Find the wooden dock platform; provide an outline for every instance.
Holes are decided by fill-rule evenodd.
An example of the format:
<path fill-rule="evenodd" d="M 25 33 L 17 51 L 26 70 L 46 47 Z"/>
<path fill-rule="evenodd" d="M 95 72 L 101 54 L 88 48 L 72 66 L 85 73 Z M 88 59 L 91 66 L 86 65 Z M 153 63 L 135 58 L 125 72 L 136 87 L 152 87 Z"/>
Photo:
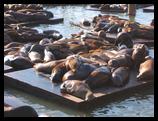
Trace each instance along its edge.
<path fill-rule="evenodd" d="M 153 81 L 136 81 L 136 76 L 137 72 L 133 71 L 131 71 L 131 73 L 129 81 L 125 86 L 120 88 L 114 87 L 106 87 L 98 89 L 93 91 L 95 96 L 95 97 L 93 100 L 87 101 L 84 100 L 69 94 L 62 94 L 60 91 L 60 84 L 54 84 L 47 78 L 37 74 L 33 68 L 29 69 L 14 72 L 6 73 L 4 75 L 4 84 L 26 92 L 32 95 L 38 96 L 40 98 L 59 103 L 61 105 L 68 106 L 72 108 L 79 109 L 87 109 L 91 107 L 94 107 L 100 104 L 104 104 L 109 100 L 113 101 L 114 100 L 118 97 L 126 95 L 132 92 L 132 91 L 141 90 L 143 91 L 144 89 L 145 88 L 153 86 Z"/>
<path fill-rule="evenodd" d="M 154 6 L 150 6 L 145 8 L 144 7 L 143 12 L 154 12 Z"/>
<path fill-rule="evenodd" d="M 11 72 L 15 70 L 11 67 L 6 65 L 4 65 L 4 73 Z"/>
<path fill-rule="evenodd" d="M 30 22 L 18 23 L 18 25 L 27 26 L 36 26 L 40 24 L 58 24 L 63 22 L 64 20 L 64 18 L 52 18 L 48 20 L 44 20 L 34 21 Z"/>

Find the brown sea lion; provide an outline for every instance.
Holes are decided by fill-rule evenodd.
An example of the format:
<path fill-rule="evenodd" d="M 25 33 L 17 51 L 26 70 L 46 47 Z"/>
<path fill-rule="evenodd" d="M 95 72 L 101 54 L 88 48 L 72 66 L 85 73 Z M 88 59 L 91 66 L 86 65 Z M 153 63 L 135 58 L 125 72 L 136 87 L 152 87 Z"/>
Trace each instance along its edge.
<path fill-rule="evenodd" d="M 98 68 L 91 72 L 91 73 L 88 77 L 85 82 L 88 84 L 91 89 L 93 89 L 103 86 L 105 86 L 111 77 L 111 73 L 109 68 L 107 67 L 103 67 L 105 66 Z"/>
<path fill-rule="evenodd" d="M 22 47 L 24 45 L 22 43 L 16 42 L 12 42 L 4 46 L 5 49 L 15 47 Z"/>
<path fill-rule="evenodd" d="M 77 80 L 68 80 L 64 82 L 63 82 L 61 86 L 60 87 L 61 92 L 64 93 L 68 93 L 80 98 L 87 101 L 93 99 L 94 97 L 93 93 L 92 92 L 87 84 L 81 81 Z"/>
<path fill-rule="evenodd" d="M 135 44 L 133 47 L 134 51 L 133 49 L 132 58 L 132 59 L 134 63 L 136 66 L 137 67 L 139 67 L 139 64 L 145 60 L 145 56 L 149 55 L 148 54 L 148 49 L 146 45 L 142 44 Z"/>
<path fill-rule="evenodd" d="M 132 61 L 131 56 L 130 56 L 126 54 L 124 55 L 119 55 L 114 58 L 113 58 L 108 61 L 108 65 L 111 67 L 117 68 L 123 66 L 127 67 L 131 67 L 132 65 Z"/>
<path fill-rule="evenodd" d="M 116 69 L 112 74 L 112 84 L 115 86 L 120 87 L 127 83 L 129 79 L 129 76 L 130 72 L 128 67 L 120 67 Z"/>
<path fill-rule="evenodd" d="M 75 74 L 75 73 L 70 70 L 70 71 L 67 72 L 63 75 L 62 80 L 63 82 L 67 80 L 75 80 L 76 78 L 76 80 L 80 78 L 76 75 Z"/>
<path fill-rule="evenodd" d="M 139 70 L 139 74 L 137 76 L 137 80 L 145 80 L 143 81 L 148 80 L 153 80 L 154 78 L 154 59 L 150 58 L 152 57 L 147 56 L 146 59 L 146 61 L 140 64 Z"/>
<path fill-rule="evenodd" d="M 69 68 L 66 67 L 65 62 L 63 62 L 57 65 L 53 68 L 51 73 L 50 80 L 54 83 L 61 83 L 62 82 L 62 78 L 64 74 L 68 71 L 69 71 Z"/>
<path fill-rule="evenodd" d="M 41 72 L 47 74 L 51 74 L 53 68 L 60 63 L 65 61 L 65 59 L 60 60 L 52 61 L 45 63 L 38 63 L 34 65 L 34 69 L 38 72 Z"/>
<path fill-rule="evenodd" d="M 70 68 L 72 71 L 73 73 L 74 71 L 75 75 L 79 76 L 81 80 L 86 78 L 96 67 L 94 65 L 86 63 L 85 64 L 83 59 L 82 61 L 82 59 L 78 57 L 73 57 L 75 58 L 71 57 L 73 58 L 68 59 L 65 64 L 66 64 L 66 66 Z"/>

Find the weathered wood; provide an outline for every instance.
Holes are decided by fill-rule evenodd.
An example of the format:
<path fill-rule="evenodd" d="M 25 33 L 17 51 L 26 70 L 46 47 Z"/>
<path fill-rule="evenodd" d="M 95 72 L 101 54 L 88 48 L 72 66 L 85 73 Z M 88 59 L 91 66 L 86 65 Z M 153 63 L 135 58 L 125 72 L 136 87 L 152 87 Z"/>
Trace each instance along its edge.
<path fill-rule="evenodd" d="M 144 7 L 143 12 L 154 12 L 154 6 L 150 6 L 145 8 Z"/>
<path fill-rule="evenodd" d="M 137 87 L 140 91 L 143 87 L 148 87 L 153 84 L 153 81 L 136 81 L 136 76 L 137 72 L 133 71 L 131 73 L 129 83 L 123 87 L 119 88 L 115 87 L 106 87 L 98 89 L 93 91 L 96 98 L 90 101 L 85 101 L 77 97 L 73 96 L 69 94 L 62 94 L 60 91 L 60 84 L 54 85 L 56 84 L 52 84 L 52 83 L 49 79 L 36 74 L 35 70 L 31 68 L 32 69 L 27 69 L 25 70 L 7 73 L 4 74 L 4 84 L 8 86 L 8 85 L 27 92 L 33 95 L 35 95 L 43 99 L 46 99 L 50 101 L 57 102 L 64 105 L 69 106 L 72 108 L 82 109 L 91 107 L 91 104 L 95 104 L 94 106 L 99 104 L 102 103 L 100 102 L 105 103 L 105 99 L 113 101 L 113 99 L 115 96 L 122 95 L 122 93 L 130 93 L 130 91 L 135 90 Z"/>
<path fill-rule="evenodd" d="M 51 18 L 53 19 L 44 20 L 34 21 L 30 22 L 18 23 L 18 25 L 27 26 L 35 26 L 41 24 L 58 24 L 63 22 L 64 20 L 64 18 Z"/>
<path fill-rule="evenodd" d="M 10 66 L 4 65 L 4 73 L 10 72 L 15 70 L 11 67 Z"/>

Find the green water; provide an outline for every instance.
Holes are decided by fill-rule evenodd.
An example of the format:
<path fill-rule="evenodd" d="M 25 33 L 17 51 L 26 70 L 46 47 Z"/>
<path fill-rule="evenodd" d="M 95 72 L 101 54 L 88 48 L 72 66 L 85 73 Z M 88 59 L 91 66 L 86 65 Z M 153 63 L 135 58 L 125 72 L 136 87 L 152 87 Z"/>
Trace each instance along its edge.
<path fill-rule="evenodd" d="M 28 94 L 10 88 L 6 88 L 3 95 L 7 96 L 11 95 L 15 96 L 23 102 L 35 108 L 36 111 L 40 114 L 47 114 L 48 116 L 55 117 L 66 117 L 70 116 L 74 117 L 75 116 L 79 117 L 81 116 L 86 117 L 84 116 L 103 117 L 153 117 L 154 115 L 154 92 L 152 88 L 145 90 L 141 90 L 137 93 L 132 94 L 125 98 L 120 98 L 119 100 L 112 102 L 107 105 L 103 105 L 99 106 L 94 109 L 87 111 L 82 112 L 80 111 L 70 109 L 66 107 L 61 106 L 55 102 L 46 101 L 46 100 L 32 96 Z M 57 6 L 55 7 L 51 6 L 44 8 L 46 9 L 53 12 L 56 18 L 57 17 L 63 17 L 64 19 L 64 23 L 59 24 L 55 25 L 40 25 L 34 28 L 38 29 L 40 32 L 44 30 L 54 29 L 60 31 L 63 36 L 64 34 L 64 37 L 70 37 L 71 32 L 72 33 L 78 33 L 81 29 L 77 27 L 72 26 L 69 24 L 71 20 L 72 21 L 79 22 L 82 18 L 90 19 L 96 15 L 100 14 L 100 12 L 98 11 L 92 11 L 86 10 L 84 9 L 88 6 L 86 5 L 82 5 L 72 6 L 69 5 L 65 6 Z M 137 21 L 143 24 L 150 24 L 151 21 L 154 17 L 154 13 L 143 13 L 142 9 L 138 10 L 137 9 L 136 21 Z M 125 14 L 112 14 L 123 18 L 127 18 L 129 17 Z M 154 57 L 154 53 L 153 49 L 150 50 L 150 54 Z"/>

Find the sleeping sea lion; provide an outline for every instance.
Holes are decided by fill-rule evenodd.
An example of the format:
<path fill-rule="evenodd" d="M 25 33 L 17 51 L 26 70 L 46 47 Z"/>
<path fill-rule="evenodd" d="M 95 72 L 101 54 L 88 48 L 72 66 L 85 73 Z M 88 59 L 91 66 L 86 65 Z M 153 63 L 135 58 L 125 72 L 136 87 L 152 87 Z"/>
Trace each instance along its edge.
<path fill-rule="evenodd" d="M 66 66 L 70 68 L 72 71 L 73 73 L 74 71 L 75 75 L 79 77 L 80 79 L 81 80 L 86 78 L 96 67 L 93 65 L 88 63 L 84 63 L 84 60 L 80 59 L 82 58 L 76 57 L 71 57 L 71 58 L 67 60 L 65 64 L 66 64 Z"/>
<path fill-rule="evenodd" d="M 112 74 L 112 84 L 115 86 L 120 87 L 127 83 L 128 79 L 129 81 L 129 76 L 130 72 L 128 67 L 120 67 L 116 69 Z"/>
<path fill-rule="evenodd" d="M 91 89 L 93 89 L 103 86 L 105 86 L 111 77 L 111 73 L 109 68 L 107 67 L 103 67 L 105 66 L 98 68 L 91 72 L 89 76 L 88 77 L 85 82 L 88 84 Z"/>
<path fill-rule="evenodd" d="M 87 101 L 93 99 L 94 97 L 93 93 L 92 92 L 87 84 L 81 81 L 77 80 L 68 80 L 64 82 L 63 82 L 60 87 L 61 92 L 64 93 L 68 93 L 80 98 L 82 98 L 82 99 Z"/>
<path fill-rule="evenodd" d="M 44 61 L 47 62 L 54 60 L 55 60 L 55 56 L 54 55 L 51 51 L 47 50 L 47 46 L 44 51 Z"/>
<path fill-rule="evenodd" d="M 66 67 L 65 62 L 61 62 L 63 63 L 60 63 L 53 68 L 51 73 L 50 80 L 54 83 L 58 83 L 62 82 L 62 78 L 65 73 L 70 69 Z"/>
<path fill-rule="evenodd" d="M 28 58 L 20 56 L 15 56 L 17 57 L 11 56 L 13 57 L 9 56 L 11 57 L 7 56 L 6 57 L 4 60 L 5 61 L 4 64 L 5 64 L 12 67 L 16 69 L 21 69 L 32 68 L 33 66 L 33 64 Z"/>
<path fill-rule="evenodd" d="M 76 74 L 70 70 L 70 71 L 67 72 L 63 75 L 62 80 L 63 82 L 67 80 L 75 80 L 76 78 L 76 80 L 80 78 L 76 76 L 78 75 L 74 75 Z"/>
<path fill-rule="evenodd" d="M 113 58 L 108 61 L 108 65 L 111 67 L 117 68 L 120 67 L 124 66 L 127 67 L 131 67 L 132 65 L 132 61 L 131 56 L 130 56 L 127 54 L 123 55 L 119 55 L 114 58 Z"/>
<path fill-rule="evenodd" d="M 45 63 L 38 63 L 33 66 L 34 68 L 37 72 L 41 72 L 47 74 L 51 74 L 53 68 L 60 63 L 65 61 L 65 59 L 60 60 L 52 61 Z"/>
<path fill-rule="evenodd" d="M 44 46 L 36 44 L 32 45 L 31 47 L 28 55 L 32 62 L 35 63 L 43 62 L 44 54 Z"/>
<path fill-rule="evenodd" d="M 154 79 L 154 59 L 150 58 L 152 57 L 147 56 L 146 59 L 146 61 L 140 64 L 139 70 L 139 74 L 137 76 L 137 80 L 150 80 Z"/>

